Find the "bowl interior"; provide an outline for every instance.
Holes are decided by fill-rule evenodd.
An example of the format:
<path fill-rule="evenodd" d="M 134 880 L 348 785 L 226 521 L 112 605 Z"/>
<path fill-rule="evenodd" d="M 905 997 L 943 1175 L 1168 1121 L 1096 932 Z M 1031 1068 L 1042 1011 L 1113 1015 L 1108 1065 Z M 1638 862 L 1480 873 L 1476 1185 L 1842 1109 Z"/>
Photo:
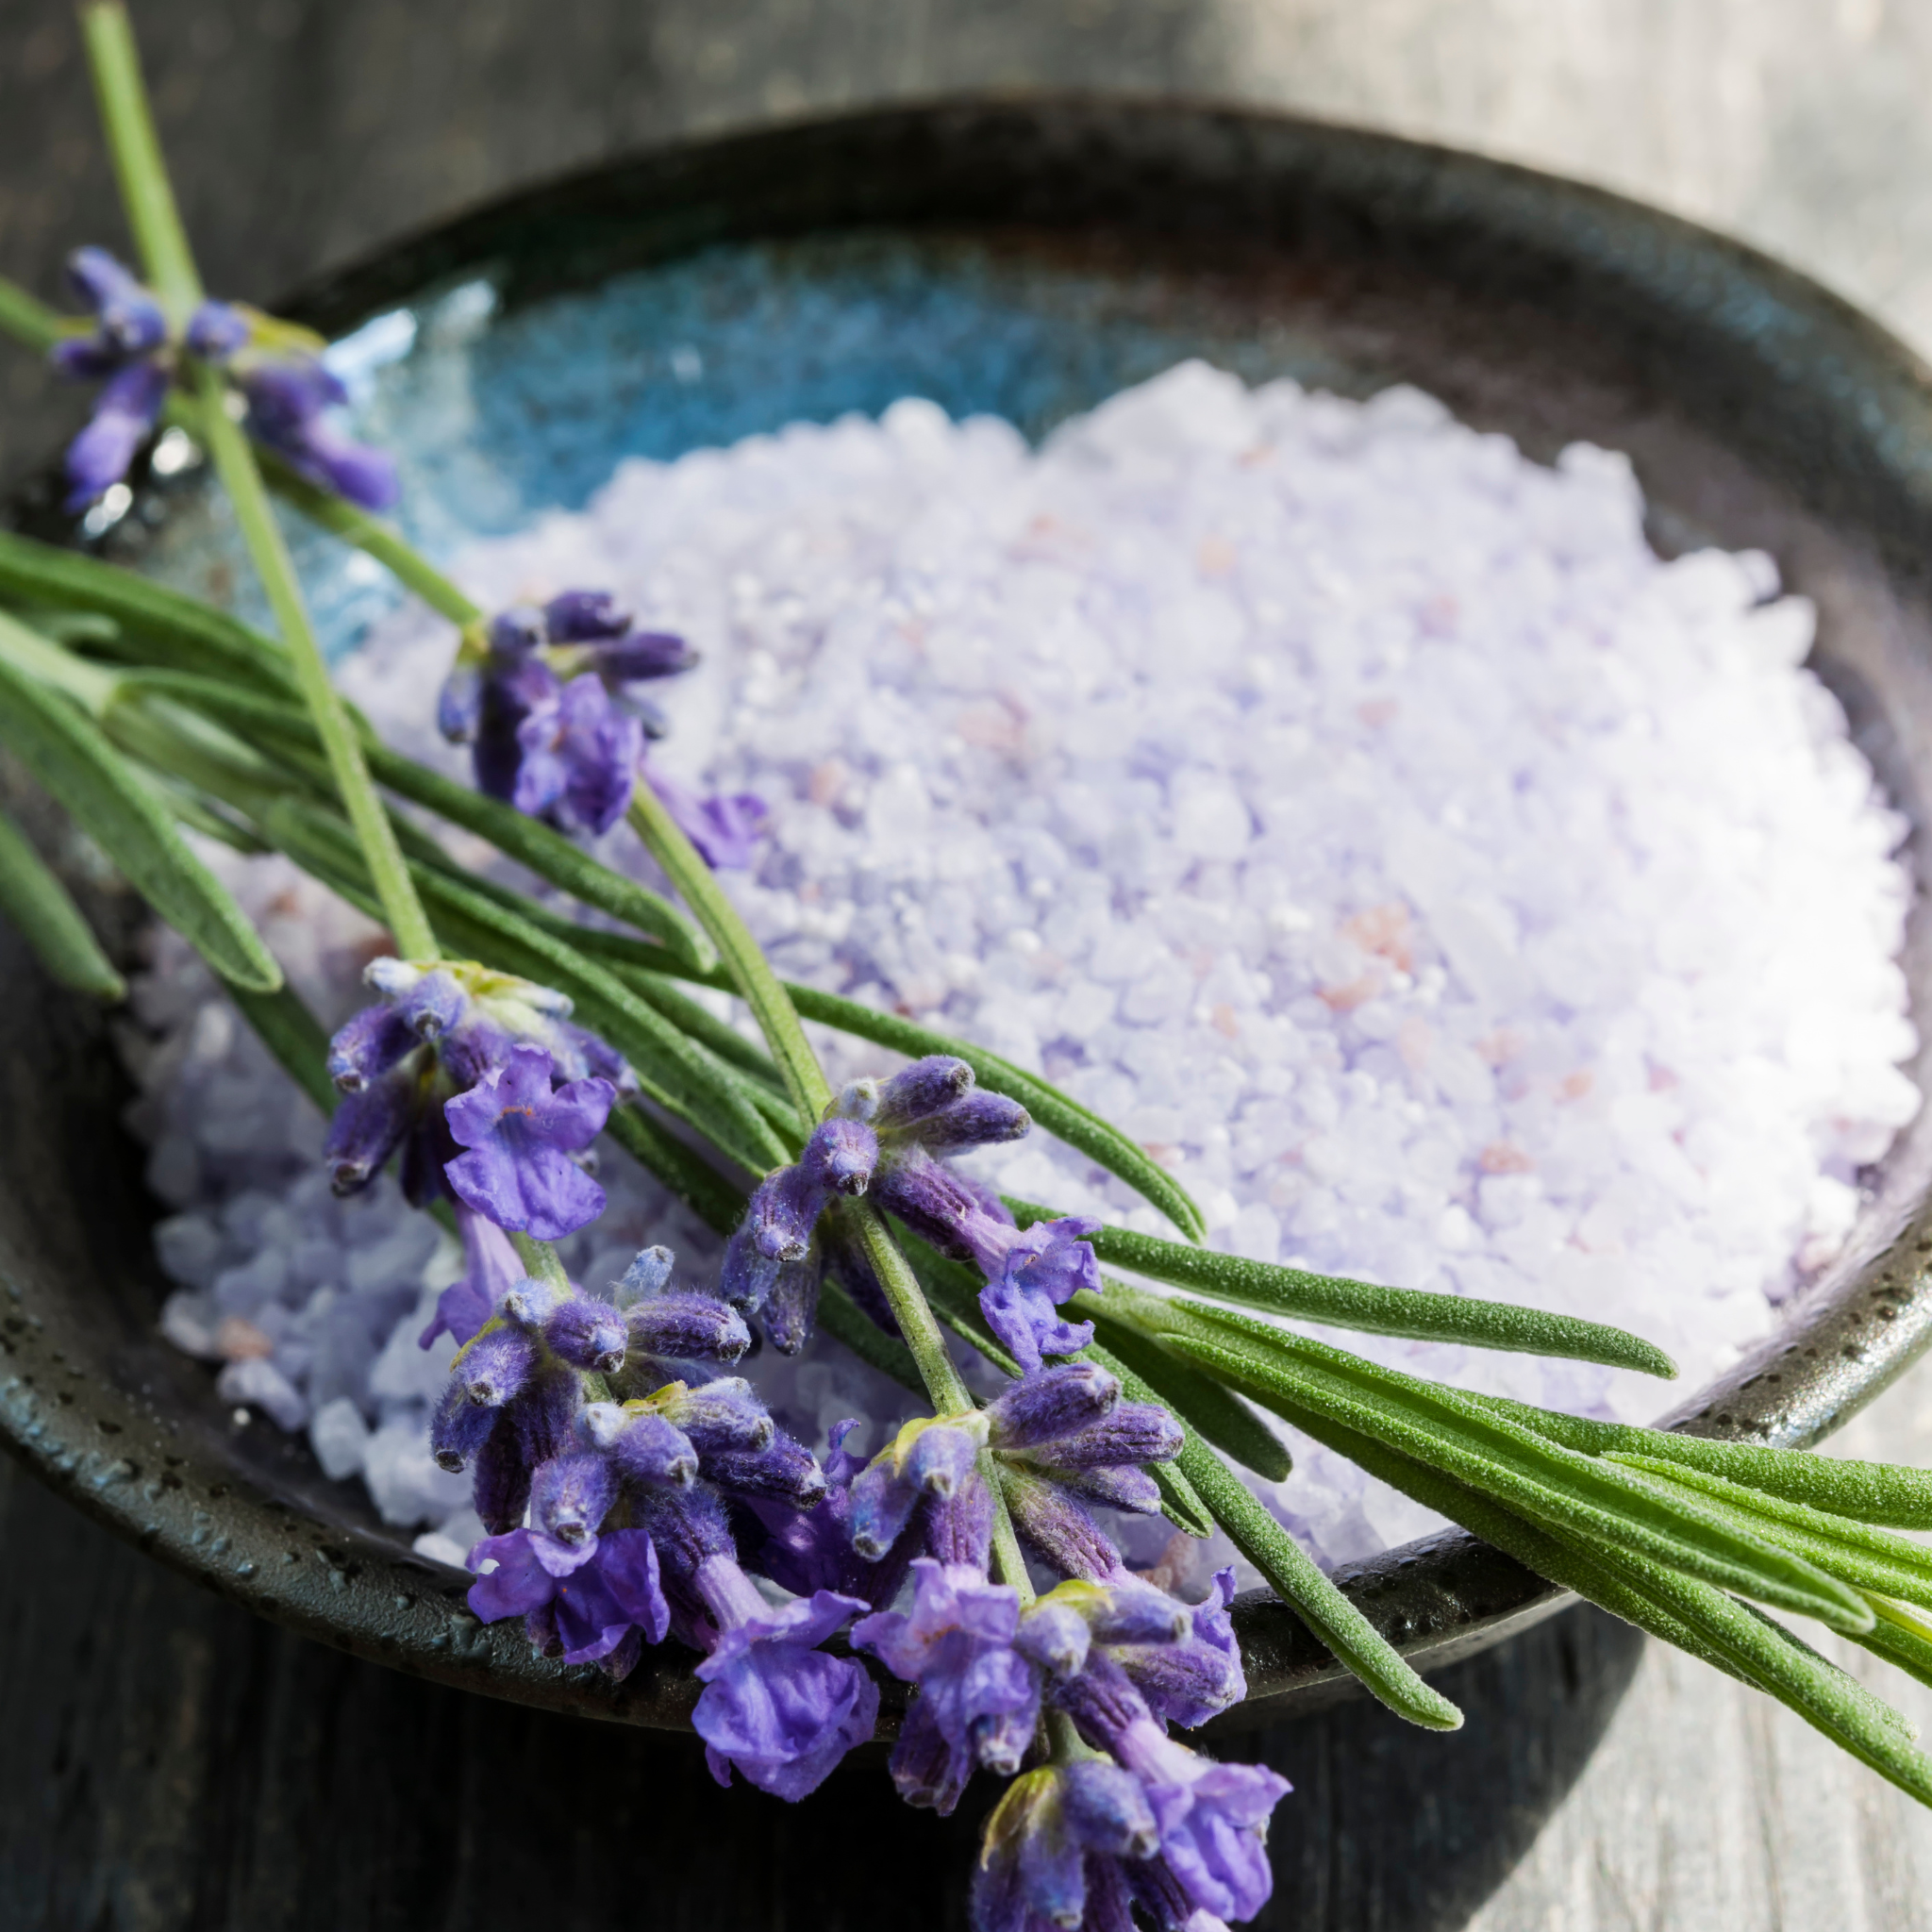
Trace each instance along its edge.
<path fill-rule="evenodd" d="M 1580 438 L 1632 455 L 1659 549 L 1763 547 L 1822 610 L 1815 665 L 1845 703 L 1857 741 L 1915 828 L 1926 824 L 1932 639 L 1923 600 L 1924 391 L 1906 353 L 1807 284 L 1710 237 L 1587 191 L 1406 144 L 1255 117 L 1060 104 L 878 116 L 697 148 L 548 191 L 426 238 L 302 298 L 298 309 L 333 332 L 358 328 L 358 411 L 403 463 L 411 535 L 434 555 L 585 501 L 624 455 L 660 457 L 924 394 L 957 415 L 997 412 L 1032 435 L 1190 355 L 1258 381 L 1280 375 L 1357 397 L 1408 381 L 1543 458 Z M 10 1184 L 0 1205 L 0 1429 L 54 1478 L 120 1527 L 252 1606 L 354 1650 L 510 1696 L 645 1723 L 679 1723 L 690 1697 L 680 1668 L 645 1666 L 622 1689 L 531 1662 L 520 1639 L 469 1620 L 456 1576 L 415 1558 L 350 1486 L 325 1483 L 297 1440 L 232 1424 L 203 1371 L 159 1343 L 138 1154 L 112 1124 L 120 1089 L 102 1030 L 8 956 L 0 1024 L 0 1131 Z M 1923 1115 L 1876 1171 L 1849 1251 L 1757 1356 L 1673 1413 L 1692 1427 L 1809 1441 L 1905 1366 L 1929 1333 L 1918 1219 L 1932 1174 L 1932 1121 Z M 1445 1662 L 1555 1605 L 1555 1596 L 1507 1559 L 1452 1534 L 1342 1573 L 1367 1611 L 1423 1660 Z M 150 482 L 105 541 L 110 554 L 205 595 L 250 582 L 220 506 L 193 472 Z M 1343 1681 L 1293 1616 L 1265 1598 L 1241 1608 L 1252 1682 L 1272 1713 Z M 330 648 L 346 650 L 394 593 L 369 561 L 314 532 L 295 531 L 299 560 Z M 1906 965 L 1917 1004 L 1932 986 L 1924 907 L 1913 914 Z"/>

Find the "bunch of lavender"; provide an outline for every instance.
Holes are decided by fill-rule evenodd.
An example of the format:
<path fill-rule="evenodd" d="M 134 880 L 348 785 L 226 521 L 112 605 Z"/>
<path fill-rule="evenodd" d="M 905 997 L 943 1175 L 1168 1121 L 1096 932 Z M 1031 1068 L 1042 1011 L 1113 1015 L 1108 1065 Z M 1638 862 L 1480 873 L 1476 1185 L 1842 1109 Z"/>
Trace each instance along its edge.
<path fill-rule="evenodd" d="M 69 467 L 76 506 L 122 473 L 163 408 L 208 447 L 275 615 L 280 641 L 104 565 L 0 536 L 0 597 L 41 625 L 0 612 L 0 739 L 220 974 L 289 1071 L 334 1108 L 325 1158 L 347 1191 L 396 1162 L 408 1199 L 454 1216 L 466 1261 L 424 1337 L 460 1345 L 433 1429 L 438 1458 L 469 1471 L 487 1536 L 469 1556 L 478 1615 L 522 1618 L 539 1652 L 622 1676 L 649 1645 L 675 1639 L 698 1656 L 696 1720 L 715 1771 L 797 1798 L 874 1729 L 879 1690 L 862 1657 L 913 1688 L 891 1769 L 908 1801 L 950 1811 L 977 1769 L 1014 1780 L 992 1813 L 974 1894 L 981 1932 L 1212 1927 L 1253 1915 L 1268 1894 L 1264 1826 L 1287 1787 L 1267 1770 L 1211 1762 L 1174 1739 L 1245 1694 L 1225 1570 L 1203 1604 L 1180 1605 L 1124 1564 L 1108 1513 L 1161 1511 L 1196 1536 L 1220 1528 L 1374 1694 L 1422 1725 L 1460 1722 L 1261 1507 L 1229 1459 L 1282 1481 L 1288 1458 L 1245 1401 L 1272 1411 L 1579 1593 L 1770 1691 L 1907 1790 L 1932 1803 L 1932 1771 L 1891 1715 L 1757 1607 L 1816 1617 L 1920 1675 L 1932 1675 L 1932 1557 L 1887 1528 L 1932 1528 L 1932 1485 L 1921 1474 L 1591 1423 L 1421 1382 L 1296 1334 L 1280 1317 L 1673 1373 L 1638 1337 L 1536 1311 L 1306 1274 L 1204 1251 L 1195 1204 L 1121 1132 L 996 1056 L 774 975 L 711 871 L 748 856 L 757 801 L 685 799 L 643 758 L 657 718 L 640 687 L 684 667 L 690 654 L 589 591 L 491 618 L 363 508 L 380 468 L 333 438 L 317 346 L 202 293 L 156 151 L 125 17 L 111 0 L 87 0 L 81 16 L 147 280 L 92 252 L 76 259 L 93 325 L 74 328 L 0 283 L 0 321 L 108 386 Z M 232 393 L 296 507 L 391 567 L 461 632 L 441 722 L 475 747 L 475 793 L 374 744 L 335 696 Z M 375 999 L 324 1048 L 258 935 L 178 834 L 176 817 L 204 834 L 285 853 L 387 924 L 395 953 L 370 970 Z M 754 1318 L 778 1352 L 805 1347 L 816 1325 L 924 1393 L 929 1411 L 862 1462 L 841 1423 L 824 1461 L 782 1435 L 745 1379 Z M 670 1256 L 650 1249 L 603 1295 L 569 1281 L 552 1245 L 603 1211 L 586 1157 L 607 1130 L 728 1239 L 716 1293 L 672 1284 Z M 1141 1192 L 1185 1238 L 1167 1241 L 997 1197 L 950 1160 L 1038 1123 Z M 123 990 L 63 890 L 18 838 L 0 836 L 0 895 L 58 974 L 108 999 Z M 390 790 L 476 833 L 575 900 L 652 937 L 591 929 L 466 871 L 380 797 L 371 764 Z M 901 1072 L 833 1091 L 800 1024 L 802 1014 L 901 1053 Z M 628 822 L 718 956 L 703 954 L 684 915 L 573 842 Z M 734 991 L 758 1027 L 761 1050 L 679 991 L 680 977 Z M 991 1400 L 969 1393 L 945 1329 L 1009 1377 Z M 1157 1293 L 1102 1274 L 1108 1262 L 1183 1291 Z"/>

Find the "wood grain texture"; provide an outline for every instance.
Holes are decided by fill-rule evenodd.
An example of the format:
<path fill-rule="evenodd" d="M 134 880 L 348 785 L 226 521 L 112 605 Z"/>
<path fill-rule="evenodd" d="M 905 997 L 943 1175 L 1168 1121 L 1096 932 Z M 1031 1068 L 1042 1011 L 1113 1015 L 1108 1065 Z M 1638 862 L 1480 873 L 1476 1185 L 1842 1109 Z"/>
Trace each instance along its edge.
<path fill-rule="evenodd" d="M 257 299 L 491 192 L 686 131 L 971 87 L 1086 87 L 1255 99 L 1479 148 L 1603 181 L 1741 234 L 1834 283 L 1920 345 L 1932 344 L 1931 8 L 1874 0 L 135 0 L 163 130 L 212 287 Z M 641 1893 L 655 1928 L 959 1927 L 973 1818 L 943 1824 L 901 1808 L 877 1775 L 841 1784 L 796 1811 L 710 1785 L 690 1747 L 511 1710 L 410 1682 L 291 1640 L 175 1580 L 0 1464 L 0 1926 L 147 1932 L 549 1924 L 590 1932 L 636 1922 Z M 1457 1739 L 1424 1738 L 1360 1704 L 1267 1735 L 1265 1754 L 1298 1785 L 1276 1827 L 1277 1898 L 1264 1924 L 1313 1932 L 1690 1932 L 1932 1926 L 1932 1821 L 1764 1700 L 1582 1611 L 1444 1675 L 1473 1721 Z M 56 0 L 0 0 L 0 266 L 52 297 L 68 246 L 120 236 L 66 8 Z M 79 416 L 33 362 L 0 350 L 0 486 L 22 476 Z M 1842 1444 L 1847 1452 L 1932 1461 L 1932 1386 L 1924 1376 L 1889 1395 Z M 1932 1697 L 1878 1664 L 1858 1670 L 1932 1728 Z"/>

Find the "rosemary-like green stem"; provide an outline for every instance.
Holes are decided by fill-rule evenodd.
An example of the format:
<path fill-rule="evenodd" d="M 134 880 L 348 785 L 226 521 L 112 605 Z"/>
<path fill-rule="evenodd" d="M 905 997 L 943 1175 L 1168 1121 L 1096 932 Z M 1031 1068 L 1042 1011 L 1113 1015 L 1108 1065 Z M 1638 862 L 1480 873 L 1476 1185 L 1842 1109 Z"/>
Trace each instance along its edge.
<path fill-rule="evenodd" d="M 237 524 L 262 583 L 323 744 L 340 794 L 360 844 L 399 954 L 419 960 L 437 957 L 434 937 L 364 760 L 360 742 L 334 690 L 252 449 L 226 411 L 226 390 L 215 370 L 192 363 L 192 413 L 233 504 Z M 179 322 L 201 297 L 201 286 L 153 127 L 129 22 L 118 0 L 83 0 L 81 21 L 104 124 L 128 219 L 148 276 Z"/>
<path fill-rule="evenodd" d="M 641 777 L 634 787 L 627 821 L 710 938 L 738 991 L 749 1007 L 780 1070 L 790 1094 L 808 1122 L 819 1121 L 832 1098 L 832 1091 L 788 993 L 707 864 L 645 778 Z"/>
<path fill-rule="evenodd" d="M 130 22 L 119 0 L 83 0 L 78 13 L 100 110 L 125 209 L 148 278 L 177 325 L 202 299 L 202 286 L 174 197 L 152 121 Z"/>
<path fill-rule="evenodd" d="M 554 1287 L 568 1288 L 568 1281 L 555 1247 L 549 1242 L 538 1240 L 525 1233 L 517 1232 L 510 1235 L 513 1246 L 532 1277 Z"/>
<path fill-rule="evenodd" d="M 215 372 L 198 367 L 194 376 L 200 430 L 233 504 L 238 525 L 264 588 L 326 756 L 333 779 L 366 861 L 398 953 L 405 958 L 426 961 L 437 957 L 436 941 L 391 826 L 368 769 L 361 742 L 330 680 L 326 662 L 308 619 L 296 575 L 247 439 L 225 412 L 224 387 Z"/>
<path fill-rule="evenodd" d="M 739 993 L 753 1012 L 794 1102 L 808 1123 L 820 1119 L 832 1099 L 831 1089 L 786 991 L 708 867 L 649 785 L 641 776 L 634 787 L 628 821 L 711 940 Z M 861 1199 L 846 1208 L 938 1414 L 957 1414 L 974 1407 L 913 1271 L 874 1205 Z M 982 1452 L 981 1472 L 993 1498 L 992 1557 L 995 1574 L 1028 1601 L 1033 1592 L 990 1456 Z"/>

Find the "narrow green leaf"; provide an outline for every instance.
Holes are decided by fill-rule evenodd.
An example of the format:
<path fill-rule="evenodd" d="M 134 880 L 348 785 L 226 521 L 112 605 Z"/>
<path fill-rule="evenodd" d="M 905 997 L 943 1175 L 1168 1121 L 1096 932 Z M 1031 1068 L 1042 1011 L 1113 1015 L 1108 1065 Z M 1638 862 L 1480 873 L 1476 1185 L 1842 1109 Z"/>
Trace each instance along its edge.
<path fill-rule="evenodd" d="M 1291 1474 L 1292 1462 L 1287 1446 L 1230 1390 L 1125 1325 L 1110 1322 L 1097 1322 L 1098 1342 L 1085 1352 L 1117 1374 L 1129 1373 L 1148 1392 L 1132 1399 L 1158 1401 L 1224 1455 L 1270 1481 L 1281 1482 Z"/>
<path fill-rule="evenodd" d="M 1751 1489 L 1860 1523 L 1904 1529 L 1932 1530 L 1932 1471 L 1834 1457 L 1816 1452 L 1701 1437 L 1585 1419 L 1491 1396 L 1470 1396 L 1470 1400 L 1574 1452 L 1597 1456 L 1623 1453 L 1653 1457 L 1724 1477 Z"/>
<path fill-rule="evenodd" d="M 1824 1571 L 1861 1591 L 1932 1608 L 1932 1550 L 1899 1537 L 1777 1498 L 1659 1458 L 1616 1453 L 1606 1459 L 1659 1484 L 1673 1493 L 1695 1493 L 1740 1526 L 1784 1544 Z"/>
<path fill-rule="evenodd" d="M 0 598 L 18 603 L 44 603 L 111 617 L 122 627 L 123 639 L 108 647 L 114 655 L 141 643 L 175 667 L 291 697 L 295 695 L 292 670 L 281 645 L 220 610 L 114 565 L 9 532 L 0 531 Z"/>
<path fill-rule="evenodd" d="M 108 958 L 68 891 L 9 818 L 0 813 L 0 910 L 14 924 L 49 975 L 58 983 L 111 1005 L 125 998 L 126 985 Z"/>
<path fill-rule="evenodd" d="M 332 1115 L 341 1096 L 327 1074 L 328 1034 L 292 987 L 285 983 L 272 993 L 230 986 L 229 992 L 239 1009 L 279 1064 L 327 1117 Z"/>
<path fill-rule="evenodd" d="M 1908 1742 L 1909 1725 L 1880 1700 L 1760 1611 L 1689 1576 L 1652 1573 L 1641 1576 L 1641 1587 L 1726 1659 L 1734 1672 L 1789 1707 L 1840 1747 L 1924 1805 L 1932 1806 L 1932 1763 Z M 1609 1551 L 1605 1559 L 1613 1569 L 1624 1566 L 1623 1554 Z"/>
<path fill-rule="evenodd" d="M 44 352 L 66 334 L 82 332 L 87 325 L 78 318 L 70 319 L 42 302 L 20 284 L 0 275 L 0 328 L 30 349 Z"/>
<path fill-rule="evenodd" d="M 1677 1373 L 1674 1364 L 1650 1342 L 1614 1327 L 1518 1306 L 1424 1291 L 1399 1290 L 1309 1273 L 1106 1225 L 1090 1239 L 1100 1260 L 1225 1302 L 1263 1308 L 1276 1314 L 1367 1332 L 1595 1362 L 1670 1378 Z M 1016 1199 L 1008 1202 L 1023 1227 L 1056 1217 L 1056 1210 Z"/>
<path fill-rule="evenodd" d="M 1384 1483 L 1455 1522 L 1553 1584 L 1571 1591 L 1641 1628 L 1735 1675 L 1729 1664 L 1707 1647 L 1690 1626 L 1661 1611 L 1620 1573 L 1608 1572 L 1585 1550 L 1578 1550 L 1491 1496 L 1320 1413 L 1284 1399 L 1277 1407 L 1284 1419 Z"/>
<path fill-rule="evenodd" d="M 1431 1730 L 1459 1729 L 1463 1716 L 1455 1705 L 1426 1685 L 1204 1441 L 1194 1437 L 1183 1451 L 1178 1464 L 1204 1504 L 1244 1557 L 1261 1572 L 1277 1595 L 1297 1612 L 1324 1645 L 1384 1704 L 1409 1721 Z"/>
<path fill-rule="evenodd" d="M 132 773 L 97 727 L 63 696 L 48 691 L 0 660 L 0 739 L 86 831 L 160 917 L 192 943 L 225 979 L 266 992 L 281 984 L 280 969 L 240 908 L 183 841 L 156 795 Z"/>
<path fill-rule="evenodd" d="M 1932 1687 L 1932 1625 L 1875 1595 L 1871 1599 L 1876 1621 L 1872 1631 L 1857 1635 L 1853 1641 L 1907 1672 L 1921 1682 Z"/>
<path fill-rule="evenodd" d="M 1161 1514 L 1175 1527 L 1193 1539 L 1205 1540 L 1212 1536 L 1216 1527 L 1215 1521 L 1191 1482 L 1175 1463 L 1150 1462 L 1142 1466 L 1161 1493 Z"/>
<path fill-rule="evenodd" d="M 308 519 L 374 558 L 434 609 L 461 626 L 476 622 L 485 614 L 441 574 L 429 565 L 391 525 L 335 493 L 314 486 L 275 455 L 264 449 L 259 459 L 264 477 L 275 491 Z"/>
<path fill-rule="evenodd" d="M 1163 1341 L 1271 1407 L 1278 1396 L 1326 1414 L 1494 1495 L 1545 1525 L 1607 1539 L 1720 1585 L 1851 1630 L 1868 1628 L 1872 1612 L 1856 1593 L 1779 1546 L 1740 1532 L 1690 1499 L 1669 1501 L 1612 1467 L 1565 1451 L 1496 1418 L 1474 1419 L 1450 1392 L 1243 1318 L 1217 1311 L 1207 1319 L 1183 1314 Z"/>

